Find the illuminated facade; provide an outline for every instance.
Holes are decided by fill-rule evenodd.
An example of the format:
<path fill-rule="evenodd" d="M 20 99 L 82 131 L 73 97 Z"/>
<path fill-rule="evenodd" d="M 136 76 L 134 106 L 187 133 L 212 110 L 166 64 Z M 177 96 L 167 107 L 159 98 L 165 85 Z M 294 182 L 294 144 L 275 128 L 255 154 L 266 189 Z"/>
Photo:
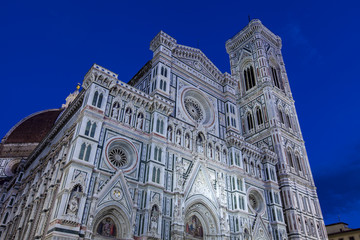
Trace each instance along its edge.
<path fill-rule="evenodd" d="M 0 157 L 3 174 L 1 220 L 1 239 L 282 239 L 326 239 L 322 216 L 281 53 L 281 40 L 257 20 L 253 21 L 225 44 L 230 58 L 231 74 L 220 72 L 200 50 L 178 44 L 176 40 L 162 31 L 149 43 L 154 56 L 127 84 L 118 80 L 118 75 L 100 66 L 94 64 L 84 78 L 81 91 L 69 96 L 67 103 L 59 110 L 40 141 L 33 143 L 31 152 L 10 157 L 13 136 L 17 129 L 27 123 L 26 119 L 13 128 L 1 142 L 4 150 Z"/>

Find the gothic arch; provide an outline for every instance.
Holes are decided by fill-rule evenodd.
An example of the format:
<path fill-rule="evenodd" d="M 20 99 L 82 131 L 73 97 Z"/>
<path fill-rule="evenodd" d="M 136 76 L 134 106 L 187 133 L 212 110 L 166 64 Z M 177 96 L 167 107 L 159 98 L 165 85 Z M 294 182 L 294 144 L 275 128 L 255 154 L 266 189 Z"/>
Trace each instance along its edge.
<path fill-rule="evenodd" d="M 97 213 L 94 218 L 94 223 L 92 227 L 93 233 L 92 239 L 94 240 L 117 239 L 130 238 L 132 233 L 131 223 L 129 221 L 130 217 L 121 209 L 117 206 L 113 205 L 114 206 L 109 206 L 104 208 Z"/>
<path fill-rule="evenodd" d="M 206 239 L 209 237 L 215 237 L 219 235 L 221 231 L 220 226 L 219 216 L 217 214 L 218 211 L 215 206 L 211 201 L 204 197 L 197 195 L 189 198 L 185 203 L 185 216 L 184 227 L 185 225 L 184 234 L 187 240 L 188 239 L 199 239 L 200 235 L 198 238 L 195 238 L 187 228 L 189 224 L 193 219 L 193 215 L 198 219 L 201 225 L 202 229 L 202 239 Z"/>

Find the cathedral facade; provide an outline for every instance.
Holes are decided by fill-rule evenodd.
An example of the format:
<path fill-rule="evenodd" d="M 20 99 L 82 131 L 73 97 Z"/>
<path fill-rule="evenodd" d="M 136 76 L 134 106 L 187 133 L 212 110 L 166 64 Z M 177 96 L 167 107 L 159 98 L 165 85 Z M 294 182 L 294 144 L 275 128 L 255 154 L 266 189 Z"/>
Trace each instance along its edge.
<path fill-rule="evenodd" d="M 1 239 L 87 239 L 227 239 L 231 240 L 256 239 L 327 239 L 320 207 L 281 52 L 281 40 L 257 20 L 253 20 L 225 44 L 230 60 L 231 74 L 222 72 L 198 49 L 178 44 L 176 40 L 162 31 L 149 43 L 154 56 L 127 84 L 118 80 L 118 75 L 94 63 L 84 78 L 81 91 L 74 92 L 62 108 L 44 111 L 30 116 L 14 126 L 2 140 L 0 151 L 1 199 L 0 225 Z"/>

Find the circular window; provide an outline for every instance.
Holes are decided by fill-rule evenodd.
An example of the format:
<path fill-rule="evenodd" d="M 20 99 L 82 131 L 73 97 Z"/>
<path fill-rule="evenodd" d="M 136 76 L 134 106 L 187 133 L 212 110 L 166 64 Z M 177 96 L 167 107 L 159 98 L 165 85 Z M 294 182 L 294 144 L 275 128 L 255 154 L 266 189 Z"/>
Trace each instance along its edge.
<path fill-rule="evenodd" d="M 113 138 L 106 146 L 106 152 L 105 150 L 106 155 L 105 155 L 107 160 L 111 167 L 115 169 L 121 169 L 125 171 L 126 172 L 133 170 L 136 165 L 138 161 L 138 158 L 137 151 L 132 143 L 127 140 L 123 138 Z"/>
<path fill-rule="evenodd" d="M 215 121 L 215 117 L 214 108 L 210 103 L 208 99 L 197 89 L 193 88 L 188 88 L 183 91 L 181 95 L 181 100 L 184 112 L 185 112 L 189 119 L 197 123 L 197 124 L 201 124 L 207 126 L 207 127 L 213 125 Z"/>
<path fill-rule="evenodd" d="M 117 167 L 121 167 L 125 165 L 127 163 L 127 159 L 125 151 L 122 148 L 118 147 L 117 148 L 113 148 L 109 153 L 109 159 L 112 164 Z"/>
<path fill-rule="evenodd" d="M 259 213 L 263 211 L 264 207 L 263 199 L 261 195 L 258 191 L 254 190 L 251 190 L 248 197 L 250 207 L 256 212 Z"/>
<path fill-rule="evenodd" d="M 187 97 L 184 102 L 187 113 L 189 114 L 191 118 L 197 122 L 201 122 L 203 119 L 203 112 L 200 105 L 195 99 L 191 98 Z"/>

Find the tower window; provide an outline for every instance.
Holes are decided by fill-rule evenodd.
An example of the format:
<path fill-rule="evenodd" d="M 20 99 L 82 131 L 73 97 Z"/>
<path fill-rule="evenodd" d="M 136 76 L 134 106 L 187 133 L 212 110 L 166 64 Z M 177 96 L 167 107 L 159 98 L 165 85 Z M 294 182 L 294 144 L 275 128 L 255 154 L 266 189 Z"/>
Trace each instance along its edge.
<path fill-rule="evenodd" d="M 103 95 L 101 92 L 100 95 L 99 95 L 98 91 L 95 91 L 93 98 L 92 105 L 95 106 L 99 108 L 101 108 L 102 103 L 103 99 Z"/>
<path fill-rule="evenodd" d="M 271 70 L 274 84 L 276 87 L 283 90 L 283 86 L 281 81 L 278 77 L 277 70 L 273 67 L 271 67 Z"/>
<path fill-rule="evenodd" d="M 256 84 L 254 72 L 254 70 L 252 66 L 249 67 L 244 70 L 245 89 L 246 91 L 254 87 Z"/>
<path fill-rule="evenodd" d="M 249 111 L 247 114 L 247 119 L 248 129 L 249 131 L 253 129 L 254 127 L 253 122 L 253 118 L 251 113 Z"/>
<path fill-rule="evenodd" d="M 261 108 L 260 110 L 259 106 L 256 110 L 257 124 L 259 125 L 263 124 L 263 120 Z"/>

